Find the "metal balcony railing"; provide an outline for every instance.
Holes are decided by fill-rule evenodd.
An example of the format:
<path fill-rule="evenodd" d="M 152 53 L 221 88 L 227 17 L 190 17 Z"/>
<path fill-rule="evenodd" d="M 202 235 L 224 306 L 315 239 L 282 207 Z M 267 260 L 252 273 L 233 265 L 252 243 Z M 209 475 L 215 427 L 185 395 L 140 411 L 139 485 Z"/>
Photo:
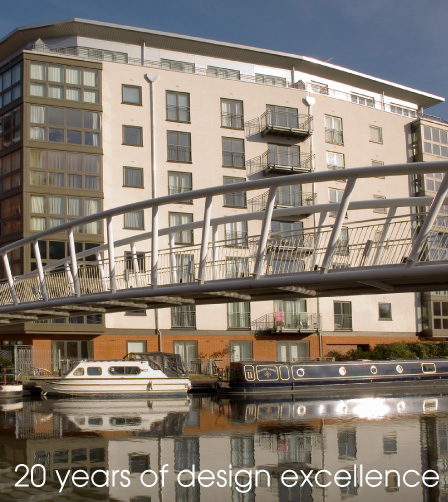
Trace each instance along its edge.
<path fill-rule="evenodd" d="M 300 207 L 314 204 L 316 202 L 317 194 L 315 193 L 291 192 L 277 192 L 275 203 L 275 208 L 286 207 Z M 266 209 L 269 191 L 267 191 L 247 201 L 247 207 L 249 212 L 262 211 Z"/>
<path fill-rule="evenodd" d="M 171 314 L 171 322 L 172 328 L 196 328 L 196 312 L 187 309 L 179 311 L 175 309 L 172 309 Z"/>
<path fill-rule="evenodd" d="M 266 175 L 270 173 L 288 173 L 295 174 L 309 172 L 313 170 L 311 154 L 302 153 L 296 154 L 280 154 L 268 150 L 260 155 L 247 161 L 246 166 L 249 176 L 261 171 Z"/>
<path fill-rule="evenodd" d="M 238 114 L 222 112 L 221 115 L 221 123 L 222 127 L 224 127 L 234 129 L 243 129 L 244 122 L 243 118 L 243 114 Z"/>
<path fill-rule="evenodd" d="M 251 327 L 250 314 L 249 312 L 238 312 L 234 313 L 228 313 L 228 327 L 235 329 L 247 329 Z"/>
<path fill-rule="evenodd" d="M 275 135 L 279 135 L 297 137 L 304 139 L 312 134 L 313 121 L 313 117 L 306 114 L 299 114 L 296 109 L 292 109 L 284 108 L 285 109 L 268 110 L 260 116 L 245 123 L 247 135 L 249 136 L 260 133 L 264 136 L 268 134 Z"/>
<path fill-rule="evenodd" d="M 302 332 L 317 332 L 320 328 L 320 314 L 304 312 L 296 313 L 285 311 L 278 311 L 266 314 L 252 322 L 252 329 L 257 332 L 283 332 L 287 331 Z"/>
<path fill-rule="evenodd" d="M 191 147 L 187 147 L 174 145 L 168 145 L 168 160 L 170 161 L 187 162 L 191 162 Z"/>

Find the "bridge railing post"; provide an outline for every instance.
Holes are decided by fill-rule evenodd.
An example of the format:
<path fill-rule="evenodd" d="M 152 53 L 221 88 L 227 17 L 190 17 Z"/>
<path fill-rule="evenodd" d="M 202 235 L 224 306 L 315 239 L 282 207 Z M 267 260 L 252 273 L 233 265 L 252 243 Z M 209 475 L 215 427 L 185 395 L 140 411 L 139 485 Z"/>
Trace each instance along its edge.
<path fill-rule="evenodd" d="M 48 296 L 43 269 L 39 245 L 37 240 L 33 241 L 33 246 L 36 262 L 38 272 L 39 282 L 41 293 L 44 301 L 48 301 Z"/>
<path fill-rule="evenodd" d="M 257 280 L 261 275 L 263 262 L 266 250 L 267 242 L 271 225 L 271 221 L 275 203 L 275 199 L 277 191 L 277 186 L 271 186 L 269 190 L 265 212 L 263 219 L 262 224 L 259 243 L 257 251 L 255 263 L 254 268 L 254 276 Z"/>
<path fill-rule="evenodd" d="M 204 284 L 204 279 L 208 248 L 210 225 L 211 215 L 213 196 L 206 196 L 205 202 L 204 217 L 202 232 L 201 246 L 200 255 L 200 262 L 199 266 L 198 279 L 201 284 Z"/>
<path fill-rule="evenodd" d="M 140 287 L 140 278 L 139 276 L 140 270 L 136 248 L 136 246 L 135 242 L 131 242 L 131 256 L 133 267 L 134 276 L 137 288 L 138 287 Z M 126 259 L 125 261 L 125 268 L 126 266 Z"/>
<path fill-rule="evenodd" d="M 79 280 L 77 260 L 76 255 L 75 245 L 73 232 L 73 228 L 68 229 L 69 246 L 69 250 L 71 261 L 72 271 L 73 277 L 72 275 L 74 290 L 76 296 L 80 297 L 81 293 Z"/>
<path fill-rule="evenodd" d="M 109 283 L 110 289 L 114 294 L 116 291 L 116 279 L 115 260 L 114 239 L 113 230 L 112 217 L 107 217 L 106 221 L 107 227 L 107 242 L 108 248 L 109 270 Z"/>
<path fill-rule="evenodd" d="M 14 305 L 16 305 L 19 303 L 15 289 L 14 282 L 7 254 L 3 254 L 2 257 L 5 270 L 7 276 L 8 284 L 12 300 Z"/>
<path fill-rule="evenodd" d="M 213 225 L 212 232 L 212 269 L 213 279 L 215 279 L 219 278 L 219 274 L 217 274 L 218 252 L 218 245 L 217 247 L 218 239 L 218 229 L 219 229 L 218 225 Z"/>
<path fill-rule="evenodd" d="M 397 208 L 395 207 L 391 207 L 388 212 L 387 217 L 377 244 L 377 248 L 375 254 L 372 265 L 376 265 L 378 264 L 383 253 L 384 248 L 384 244 L 388 236 L 392 221 L 395 216 Z"/>
<path fill-rule="evenodd" d="M 170 261 L 171 277 L 170 279 L 172 283 L 177 283 L 178 281 L 176 257 L 174 250 L 175 248 L 174 237 L 175 237 L 174 233 L 170 233 L 169 236 L 169 245 Z"/>
<path fill-rule="evenodd" d="M 356 183 L 356 178 L 352 177 L 347 179 L 347 184 L 341 200 L 339 204 L 339 208 L 333 228 L 332 232 L 330 236 L 328 246 L 321 265 L 322 272 L 326 272 L 328 269 L 341 234 L 343 224 L 354 187 Z"/>
<path fill-rule="evenodd" d="M 159 250 L 158 241 L 158 206 L 152 206 L 152 230 L 151 253 L 151 284 L 153 288 L 157 288 L 158 258 L 158 248 Z"/>

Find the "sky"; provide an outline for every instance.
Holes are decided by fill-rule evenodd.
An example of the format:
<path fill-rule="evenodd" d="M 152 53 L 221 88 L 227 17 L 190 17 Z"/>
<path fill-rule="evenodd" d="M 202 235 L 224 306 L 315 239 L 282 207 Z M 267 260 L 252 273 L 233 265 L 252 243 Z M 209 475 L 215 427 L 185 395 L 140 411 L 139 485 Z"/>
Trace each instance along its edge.
<path fill-rule="evenodd" d="M 69 3 L 58 0 L 20 0 L 15 2 L 6 2 L 0 18 L 0 39 L 21 26 L 77 17 L 193 36 L 281 51 L 327 60 L 332 57 L 331 63 L 444 97 L 448 97 L 448 69 L 445 36 L 448 19 L 448 0 L 202 0 L 134 0 L 130 2 L 115 0 L 73 0 Z M 427 113 L 448 119 L 448 102 L 426 109 Z"/>

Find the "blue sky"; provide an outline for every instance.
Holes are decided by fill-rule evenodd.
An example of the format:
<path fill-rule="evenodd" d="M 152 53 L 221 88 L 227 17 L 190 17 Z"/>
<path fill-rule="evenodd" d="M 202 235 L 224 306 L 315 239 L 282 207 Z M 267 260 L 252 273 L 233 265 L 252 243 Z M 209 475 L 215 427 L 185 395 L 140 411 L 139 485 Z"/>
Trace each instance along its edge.
<path fill-rule="evenodd" d="M 448 0 L 442 0 L 269 0 L 135 0 L 128 2 L 113 0 L 75 0 L 71 2 L 56 0 L 19 0 L 5 4 L 0 21 L 0 39 L 18 26 L 76 17 L 141 27 L 260 47 L 314 57 L 323 60 L 330 58 L 332 63 L 435 94 L 443 97 L 448 96 L 448 69 L 445 36 L 448 17 Z M 448 119 L 448 103 L 429 108 L 426 112 Z"/>

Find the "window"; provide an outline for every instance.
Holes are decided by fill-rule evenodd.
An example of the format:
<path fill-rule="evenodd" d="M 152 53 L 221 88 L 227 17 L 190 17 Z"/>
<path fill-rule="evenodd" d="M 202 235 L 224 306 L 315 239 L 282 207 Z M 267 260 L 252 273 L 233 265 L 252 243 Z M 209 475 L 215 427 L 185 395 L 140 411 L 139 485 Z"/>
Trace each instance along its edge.
<path fill-rule="evenodd" d="M 373 209 L 373 212 L 377 213 L 386 214 L 387 212 L 387 211 L 386 207 L 378 207 Z M 385 196 L 377 195 L 373 195 L 373 198 L 376 199 L 386 199 L 386 197 Z"/>
<path fill-rule="evenodd" d="M 272 166 L 287 167 L 291 168 L 300 166 L 300 152 L 299 147 L 294 145 L 290 146 L 282 145 L 268 144 L 268 166 Z"/>
<path fill-rule="evenodd" d="M 125 260 L 125 271 L 134 272 L 138 268 L 139 272 L 142 272 L 146 270 L 145 261 L 145 252 L 135 252 L 135 259 L 137 260 L 136 267 L 134 265 L 134 258 L 132 252 L 125 252 L 124 256 Z"/>
<path fill-rule="evenodd" d="M 199 449 L 199 438 L 182 438 L 174 440 L 174 470 L 177 472 L 187 469 L 193 469 L 195 468 L 199 470 L 199 462 L 200 458 Z M 187 499 L 190 500 L 197 500 L 195 499 Z"/>
<path fill-rule="evenodd" d="M 174 353 L 180 355 L 184 363 L 190 372 L 193 368 L 194 364 L 194 360 L 198 358 L 198 341 L 174 341 L 173 343 Z"/>
<path fill-rule="evenodd" d="M 379 310 L 379 320 L 392 320 L 391 303 L 380 303 L 378 304 Z"/>
<path fill-rule="evenodd" d="M 252 360 L 253 358 L 253 341 L 230 341 L 230 348 L 231 351 L 230 356 L 230 360 L 233 362 Z"/>
<path fill-rule="evenodd" d="M 169 219 L 170 227 L 173 227 L 193 222 L 193 214 L 189 213 L 179 213 L 169 212 Z M 193 230 L 182 230 L 174 233 L 174 240 L 176 244 L 193 244 Z"/>
<path fill-rule="evenodd" d="M 302 194 L 301 185 L 288 185 L 286 186 L 278 187 L 276 195 L 275 204 L 278 206 L 297 207 L 302 205 Z M 312 195 L 310 198 L 308 194 L 305 199 L 304 197 L 303 205 L 309 204 L 313 200 Z"/>
<path fill-rule="evenodd" d="M 374 107 L 375 103 L 374 98 L 357 94 L 353 93 L 351 95 L 351 99 L 352 103 L 360 104 L 361 105 L 370 107 Z"/>
<path fill-rule="evenodd" d="M 329 89 L 327 84 L 325 84 L 318 82 L 312 81 L 311 84 L 311 88 L 313 92 L 325 95 L 328 95 L 329 93 Z"/>
<path fill-rule="evenodd" d="M 188 73 L 195 73 L 195 67 L 194 63 L 179 61 L 165 59 L 161 59 L 161 69 L 176 71 Z"/>
<path fill-rule="evenodd" d="M 168 191 L 169 195 L 187 192 L 192 190 L 192 173 L 170 171 L 168 174 Z M 181 203 L 192 203 L 192 200 L 186 200 Z"/>
<path fill-rule="evenodd" d="M 383 436 L 383 451 L 384 455 L 397 454 L 397 439 L 395 435 L 390 435 L 386 436 Z"/>
<path fill-rule="evenodd" d="M 87 370 L 87 375 L 92 376 L 98 376 L 102 374 L 102 368 L 100 367 L 88 367 Z"/>
<path fill-rule="evenodd" d="M 370 134 L 370 142 L 379 143 L 383 143 L 382 134 L 382 129 L 381 127 L 373 126 L 369 126 Z"/>
<path fill-rule="evenodd" d="M 250 302 L 237 302 L 233 303 L 227 303 L 228 319 L 228 329 L 246 329 L 250 328 Z"/>
<path fill-rule="evenodd" d="M 276 324 L 283 329 L 295 330 L 306 329 L 311 329 L 315 328 L 312 324 L 311 317 L 307 312 L 306 300 L 274 300 L 274 308 Z"/>
<path fill-rule="evenodd" d="M 417 111 L 415 110 L 406 108 L 400 105 L 396 105 L 392 104 L 390 106 L 390 111 L 393 113 L 404 116 L 413 118 L 417 118 Z"/>
<path fill-rule="evenodd" d="M 329 192 L 329 202 L 332 203 L 339 203 L 343 200 L 342 199 L 344 191 L 339 189 L 331 189 L 330 187 Z M 337 211 L 333 211 L 329 213 L 330 216 L 334 216 L 335 217 L 337 215 Z"/>
<path fill-rule="evenodd" d="M 221 126 L 226 128 L 237 129 L 243 129 L 244 120 L 243 115 L 243 101 L 227 99 L 221 98 Z"/>
<path fill-rule="evenodd" d="M 132 211 L 124 214 L 124 229 L 144 229 L 144 214 L 143 210 L 139 210 L 135 211 Z"/>
<path fill-rule="evenodd" d="M 124 166 L 123 169 L 123 187 L 143 188 L 143 168 L 136 168 Z"/>
<path fill-rule="evenodd" d="M 190 122 L 190 94 L 186 93 L 167 91 L 166 94 L 166 119 L 170 121 L 183 122 Z"/>
<path fill-rule="evenodd" d="M 298 120 L 298 110 L 294 108 L 272 105 L 267 105 L 266 118 L 266 125 L 270 127 L 274 126 L 279 127 L 284 127 L 292 129 L 297 129 L 299 125 Z"/>
<path fill-rule="evenodd" d="M 168 161 L 178 162 L 182 162 L 191 163 L 191 137 L 190 133 L 185 133 L 170 131 L 169 130 L 167 134 L 168 144 Z"/>
<path fill-rule="evenodd" d="M 142 353 L 147 352 L 147 342 L 145 341 L 127 341 L 127 354 L 134 353 Z"/>
<path fill-rule="evenodd" d="M 356 429 L 348 428 L 347 429 L 338 430 L 337 436 L 338 440 L 338 458 L 342 460 L 348 460 L 346 459 L 354 460 L 357 458 Z"/>
<path fill-rule="evenodd" d="M 21 140 L 22 136 L 21 132 L 22 114 L 22 108 L 19 107 L 15 109 L 7 112 L 0 116 L 0 150 L 3 150 L 16 144 Z M 36 134 L 41 136 L 42 133 L 38 127 Z"/>
<path fill-rule="evenodd" d="M 142 105 L 142 89 L 140 86 L 128 85 L 122 84 L 122 103 L 125 104 L 138 105 Z"/>
<path fill-rule="evenodd" d="M 331 170 L 344 169 L 345 165 L 345 163 L 344 154 L 340 153 L 326 151 L 326 158 L 327 168 Z"/>
<path fill-rule="evenodd" d="M 239 80 L 240 78 L 240 72 L 236 70 L 218 67 L 212 66 L 207 66 L 207 76 L 212 76 L 220 78 L 230 79 L 235 80 Z"/>
<path fill-rule="evenodd" d="M 143 146 L 142 127 L 123 125 L 123 145 L 134 146 L 139 146 L 139 147 Z"/>
<path fill-rule="evenodd" d="M 330 143 L 341 145 L 343 145 L 343 137 L 342 120 L 341 118 L 325 115 L 325 142 Z"/>
<path fill-rule="evenodd" d="M 444 157 L 448 157 L 448 131 L 428 126 L 423 126 L 424 140 L 424 153 L 427 153 L 435 155 Z"/>
<path fill-rule="evenodd" d="M 224 206 L 245 208 L 247 204 L 246 201 L 246 192 L 233 192 L 224 194 Z M 241 183 L 246 181 L 245 178 L 231 177 L 224 177 L 223 179 L 224 185 L 229 185 L 237 183 Z"/>
<path fill-rule="evenodd" d="M 239 437 L 231 438 L 231 463 L 233 468 L 248 468 L 255 467 L 254 442 L 254 436 L 248 437 Z"/>
<path fill-rule="evenodd" d="M 225 242 L 226 246 L 237 247 L 248 247 L 248 239 L 247 224 L 246 220 L 241 222 L 233 222 L 225 224 Z"/>
<path fill-rule="evenodd" d="M 286 78 L 276 76 L 261 74 L 257 74 L 256 72 L 255 77 L 255 82 L 261 84 L 276 86 L 282 87 L 286 87 Z"/>
<path fill-rule="evenodd" d="M 352 330 L 352 309 L 351 302 L 346 302 L 334 301 L 334 330 Z"/>
<path fill-rule="evenodd" d="M 181 305 L 183 306 L 171 307 L 171 324 L 172 328 L 196 328 L 196 312 L 195 305 Z"/>
<path fill-rule="evenodd" d="M 108 368 L 108 373 L 112 375 L 138 375 L 141 373 L 141 369 L 137 366 L 113 366 Z"/>
<path fill-rule="evenodd" d="M 194 257 L 192 254 L 180 253 L 176 253 L 175 256 L 175 267 L 173 281 L 181 283 L 189 283 L 194 281 Z"/>
<path fill-rule="evenodd" d="M 309 360 L 310 355 L 309 350 L 309 342 L 285 341 L 278 341 L 277 344 L 277 362 L 293 362 L 304 361 Z"/>
<path fill-rule="evenodd" d="M 149 469 L 150 466 L 149 461 L 149 455 L 133 454 L 129 454 L 129 472 L 132 474 L 140 474 Z"/>
<path fill-rule="evenodd" d="M 244 145 L 244 140 L 240 139 L 222 137 L 222 162 L 224 167 L 245 168 Z"/>
<path fill-rule="evenodd" d="M 335 253 L 345 255 L 349 255 L 349 230 L 346 226 L 341 228 L 341 233 L 336 246 Z"/>
<path fill-rule="evenodd" d="M 226 257 L 226 278 L 234 278 L 249 277 L 249 262 L 247 257 Z"/>
<path fill-rule="evenodd" d="M 21 83 L 21 78 L 22 70 L 21 63 L 19 63 L 0 74 L 0 109 L 3 107 L 8 105 L 15 100 L 20 98 L 22 94 Z"/>
<path fill-rule="evenodd" d="M 433 301 L 433 327 L 435 330 L 448 329 L 448 302 Z"/>

